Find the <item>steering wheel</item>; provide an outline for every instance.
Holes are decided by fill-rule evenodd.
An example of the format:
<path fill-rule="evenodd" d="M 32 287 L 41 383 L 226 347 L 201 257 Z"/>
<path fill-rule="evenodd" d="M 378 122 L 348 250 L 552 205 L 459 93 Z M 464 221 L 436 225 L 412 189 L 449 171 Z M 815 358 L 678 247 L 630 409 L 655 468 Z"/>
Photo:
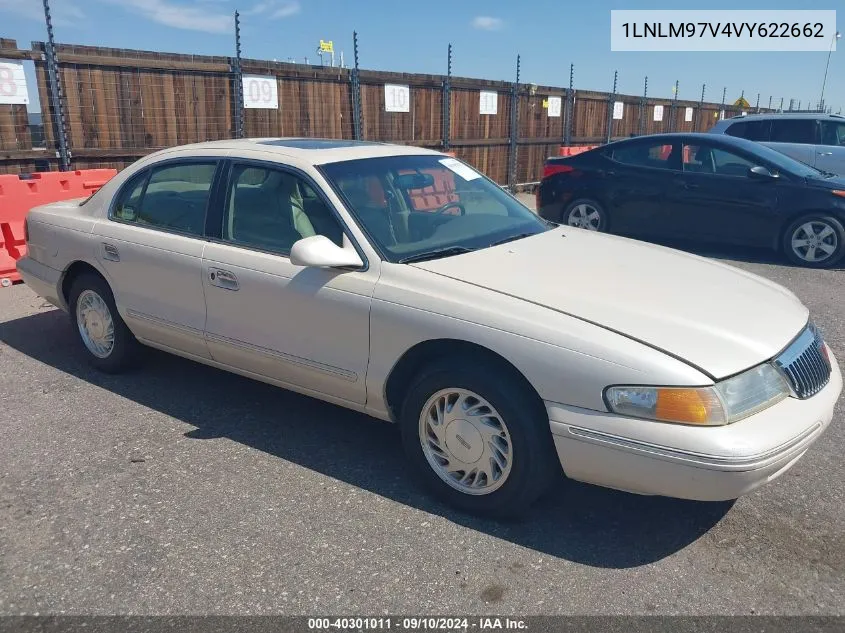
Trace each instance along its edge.
<path fill-rule="evenodd" d="M 460 211 L 460 215 L 462 216 L 466 215 L 466 210 L 463 204 L 459 202 L 455 201 L 449 201 L 435 210 L 434 213 L 437 214 L 444 214 L 448 209 L 452 208 L 456 208 Z"/>

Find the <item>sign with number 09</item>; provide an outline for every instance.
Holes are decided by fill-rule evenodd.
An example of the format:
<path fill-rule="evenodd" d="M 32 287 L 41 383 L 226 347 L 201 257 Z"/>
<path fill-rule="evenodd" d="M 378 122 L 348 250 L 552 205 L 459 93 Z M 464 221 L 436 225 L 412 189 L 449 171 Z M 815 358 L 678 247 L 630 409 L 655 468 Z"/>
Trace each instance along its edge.
<path fill-rule="evenodd" d="M 410 111 L 410 89 L 408 85 L 385 84 L 384 88 L 385 92 L 385 112 L 404 112 L 406 113 Z"/>
<path fill-rule="evenodd" d="M 13 104 L 24 105 L 29 104 L 28 92 L 22 63 L 17 61 L 0 59 L 0 104 Z"/>
<path fill-rule="evenodd" d="M 253 109 L 278 109 L 278 90 L 276 78 L 272 76 L 248 75 L 243 75 L 243 94 L 244 108 Z"/>

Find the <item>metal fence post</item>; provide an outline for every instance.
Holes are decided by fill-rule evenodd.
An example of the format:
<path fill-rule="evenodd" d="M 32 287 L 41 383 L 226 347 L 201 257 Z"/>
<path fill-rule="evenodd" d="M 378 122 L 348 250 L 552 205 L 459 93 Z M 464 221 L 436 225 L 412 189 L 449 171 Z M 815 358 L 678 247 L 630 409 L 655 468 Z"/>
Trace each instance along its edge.
<path fill-rule="evenodd" d="M 443 110 L 442 134 L 444 150 L 448 151 L 450 147 L 451 106 L 451 82 L 452 60 L 452 46 L 450 42 L 448 46 L 447 69 L 447 75 L 443 82 L 443 102 L 442 106 Z"/>
<path fill-rule="evenodd" d="M 517 54 L 516 76 L 516 80 L 513 85 L 511 91 L 510 144 L 508 179 L 508 186 L 512 194 L 515 193 L 517 162 L 518 114 L 519 92 L 520 66 L 521 56 Z"/>
<path fill-rule="evenodd" d="M 574 63 L 570 64 L 569 87 L 567 94 L 566 107 L 564 114 L 565 118 L 564 125 L 564 145 L 569 146 L 572 141 L 572 134 L 574 119 L 575 100 L 574 83 Z"/>
<path fill-rule="evenodd" d="M 727 88 L 725 87 L 723 88 L 723 92 L 720 111 L 719 116 L 721 120 L 721 118 L 725 108 L 726 92 Z"/>
<path fill-rule="evenodd" d="M 612 136 L 612 124 L 613 106 L 617 89 L 618 70 L 614 70 L 614 74 L 613 89 L 608 98 L 607 125 L 606 143 L 610 143 Z"/>
<path fill-rule="evenodd" d="M 701 117 L 703 110 L 703 105 L 705 96 L 706 84 L 702 84 L 702 88 L 701 95 L 698 107 L 696 112 L 696 116 L 693 131 L 698 132 L 702 126 L 701 123 Z"/>
<path fill-rule="evenodd" d="M 235 138 L 244 138 L 244 108 L 243 79 L 241 61 L 241 49 L 240 28 L 239 11 L 234 11 L 235 35 L 235 51 L 236 55 L 233 69 L 234 81 L 235 107 L 234 115 L 235 131 Z"/>
<path fill-rule="evenodd" d="M 673 101 L 670 108 L 669 127 L 669 131 L 673 132 L 677 130 L 677 104 L 679 88 L 679 80 L 676 80 L 675 85 L 673 91 Z"/>
<path fill-rule="evenodd" d="M 645 120 L 645 114 L 647 102 L 648 77 L 646 76 L 644 80 L 644 91 L 643 96 L 640 103 L 640 113 L 638 129 L 637 135 L 641 135 L 643 132 Z"/>
<path fill-rule="evenodd" d="M 353 32 L 354 67 L 351 73 L 351 84 L 353 112 L 353 131 L 355 140 L 362 140 L 361 117 L 360 88 L 359 75 L 359 65 L 358 42 L 357 32 Z"/>
<path fill-rule="evenodd" d="M 759 107 L 760 99 L 760 93 L 757 94 L 757 99 L 755 108 L 757 113 L 761 112 L 760 111 L 760 105 Z"/>
<path fill-rule="evenodd" d="M 55 136 L 58 142 L 58 149 L 57 156 L 60 162 L 59 166 L 61 171 L 69 171 L 71 167 L 70 162 L 71 154 L 68 147 L 67 129 L 64 108 L 63 90 L 58 67 L 58 60 L 55 48 L 54 36 L 50 9 L 48 0 L 43 0 L 43 5 L 48 37 L 46 45 L 46 60 L 48 73 L 50 110 L 54 113 L 54 123 Z"/>

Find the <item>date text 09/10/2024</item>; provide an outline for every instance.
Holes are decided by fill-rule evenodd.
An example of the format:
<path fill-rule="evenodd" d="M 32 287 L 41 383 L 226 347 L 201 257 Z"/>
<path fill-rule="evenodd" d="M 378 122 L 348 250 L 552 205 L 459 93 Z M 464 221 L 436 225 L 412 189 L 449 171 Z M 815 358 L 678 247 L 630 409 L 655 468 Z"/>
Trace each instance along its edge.
<path fill-rule="evenodd" d="M 338 617 L 334 618 L 324 617 L 322 618 L 308 618 L 308 630 L 316 631 L 323 630 L 417 630 L 467 631 L 476 630 L 480 631 L 491 630 L 528 630 L 525 621 L 517 618 L 483 617 L 472 618 L 414 617 L 393 618 L 389 617 Z"/>

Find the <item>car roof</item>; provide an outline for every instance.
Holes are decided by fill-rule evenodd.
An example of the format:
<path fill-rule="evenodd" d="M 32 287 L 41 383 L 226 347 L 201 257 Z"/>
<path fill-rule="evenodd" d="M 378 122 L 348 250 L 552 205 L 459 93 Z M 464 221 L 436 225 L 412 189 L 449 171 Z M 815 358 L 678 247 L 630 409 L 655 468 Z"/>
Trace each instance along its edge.
<path fill-rule="evenodd" d="M 733 121 L 742 120 L 760 120 L 779 119 L 798 118 L 818 120 L 827 120 L 832 119 L 845 121 L 845 116 L 836 114 L 832 114 L 817 112 L 782 112 L 778 113 L 765 113 L 741 115 L 731 117 L 727 120 Z"/>
<path fill-rule="evenodd" d="M 707 133 L 684 133 L 667 133 L 637 136 L 622 140 L 615 141 L 609 144 L 595 148 L 599 150 L 607 147 L 641 141 L 654 142 L 663 142 L 670 143 L 678 141 L 687 141 L 694 142 L 697 140 L 703 142 L 705 141 L 711 144 L 720 144 L 724 146 L 732 146 L 751 151 L 758 150 L 761 144 L 746 139 L 724 135 L 718 135 Z"/>
<path fill-rule="evenodd" d="M 185 151 L 195 152 L 205 150 L 237 156 L 238 151 L 251 150 L 277 155 L 281 158 L 292 158 L 316 165 L 357 159 L 406 155 L 445 155 L 440 152 L 420 147 L 357 140 L 314 138 L 289 138 L 269 137 L 263 138 L 229 139 L 178 146 L 157 152 L 157 156 L 167 155 L 171 157 Z"/>

